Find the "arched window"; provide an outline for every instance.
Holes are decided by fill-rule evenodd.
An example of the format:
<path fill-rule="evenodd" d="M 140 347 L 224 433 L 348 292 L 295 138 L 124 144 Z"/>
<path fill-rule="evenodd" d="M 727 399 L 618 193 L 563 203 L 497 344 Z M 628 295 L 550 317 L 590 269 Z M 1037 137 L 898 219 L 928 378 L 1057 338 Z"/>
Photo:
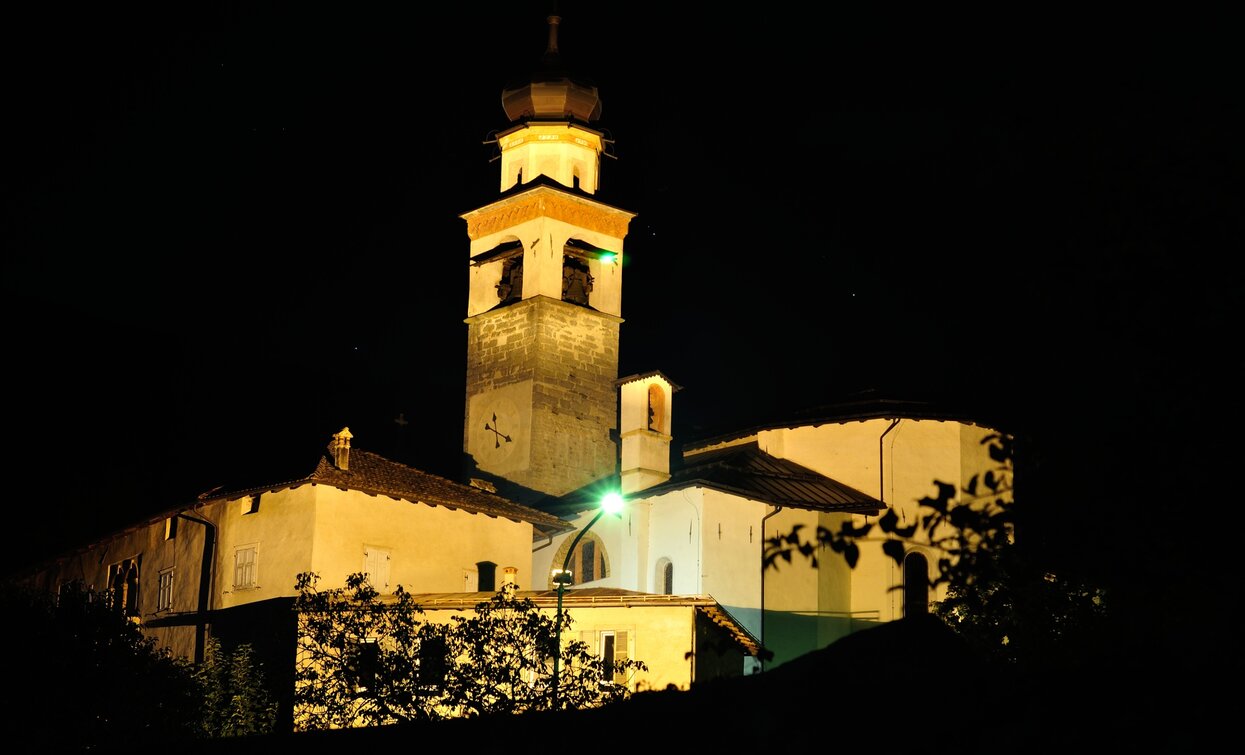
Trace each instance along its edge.
<path fill-rule="evenodd" d="M 555 555 L 555 569 L 559 569 L 565 560 L 572 577 L 569 585 L 582 584 L 606 578 L 609 572 L 608 559 L 603 541 L 594 532 L 589 532 L 579 541 L 568 562 L 566 556 L 571 540 L 567 540 Z M 556 585 L 551 574 L 549 584 L 550 589 L 555 589 Z"/>
<path fill-rule="evenodd" d="M 918 552 L 911 552 L 905 556 L 903 568 L 904 584 L 904 617 L 914 617 L 928 613 L 929 593 L 928 565 L 926 557 Z"/>
<path fill-rule="evenodd" d="M 563 277 L 562 300 L 568 302 L 584 306 L 589 306 L 589 296 L 593 288 L 593 279 L 589 272 L 589 268 L 586 262 L 566 254 L 563 260 Z"/>
<path fill-rule="evenodd" d="M 665 394 L 660 385 L 654 383 L 649 385 L 648 390 L 648 429 L 657 432 L 664 432 Z"/>
<path fill-rule="evenodd" d="M 113 606 L 119 611 L 128 616 L 136 616 L 138 612 L 139 586 L 139 565 L 137 559 L 126 559 L 110 566 L 109 571 L 109 586 L 112 594 Z"/>
<path fill-rule="evenodd" d="M 661 594 L 669 595 L 673 594 L 673 563 L 667 558 L 663 557 L 657 561 L 656 576 L 656 586 L 659 590 Z"/>
<path fill-rule="evenodd" d="M 502 261 L 502 272 L 501 279 L 497 285 L 498 299 L 502 304 L 506 304 L 521 300 L 523 292 L 523 258 L 521 253 Z"/>

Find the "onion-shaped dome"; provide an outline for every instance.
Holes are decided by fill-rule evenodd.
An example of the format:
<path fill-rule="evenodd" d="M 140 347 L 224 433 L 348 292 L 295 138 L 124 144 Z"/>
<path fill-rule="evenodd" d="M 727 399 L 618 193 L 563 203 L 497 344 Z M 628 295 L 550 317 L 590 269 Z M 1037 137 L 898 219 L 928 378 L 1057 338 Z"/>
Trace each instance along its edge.
<path fill-rule="evenodd" d="M 542 58 L 542 67 L 527 81 L 502 91 L 502 105 L 511 123 L 532 120 L 572 120 L 591 122 L 600 118 L 602 106 L 596 86 L 583 77 L 571 77 L 563 66 L 557 44 L 557 32 L 560 16 L 548 16 L 549 29 L 548 46 Z"/>

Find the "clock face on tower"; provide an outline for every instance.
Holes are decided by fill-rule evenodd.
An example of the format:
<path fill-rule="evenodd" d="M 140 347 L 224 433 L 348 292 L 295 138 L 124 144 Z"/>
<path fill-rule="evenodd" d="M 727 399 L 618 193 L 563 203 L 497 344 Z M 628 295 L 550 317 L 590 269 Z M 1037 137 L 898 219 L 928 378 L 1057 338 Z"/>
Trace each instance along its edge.
<path fill-rule="evenodd" d="M 504 397 L 495 397 L 484 402 L 483 427 L 477 431 L 482 441 L 479 445 L 486 458 L 504 459 L 514 452 L 518 438 L 520 415 L 512 400 Z"/>
<path fill-rule="evenodd" d="M 529 444 L 532 384 L 530 380 L 500 388 L 484 390 L 470 397 L 467 431 L 468 451 L 481 469 L 496 473 L 515 470 L 524 466 Z"/>

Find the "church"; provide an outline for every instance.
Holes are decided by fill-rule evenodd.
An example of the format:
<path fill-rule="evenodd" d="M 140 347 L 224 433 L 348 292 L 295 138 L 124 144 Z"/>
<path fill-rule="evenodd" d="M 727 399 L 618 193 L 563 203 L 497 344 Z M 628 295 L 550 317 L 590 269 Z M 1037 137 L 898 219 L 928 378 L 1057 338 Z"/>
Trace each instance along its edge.
<path fill-rule="evenodd" d="M 115 591 L 124 610 L 160 643 L 187 657 L 201 658 L 208 637 L 255 644 L 274 663 L 278 681 L 291 689 L 296 631 L 290 613 L 297 574 L 312 570 L 330 587 L 363 570 L 382 594 L 401 585 L 430 611 L 468 610 L 506 584 L 550 610 L 561 603 L 575 620 L 574 631 L 603 655 L 641 660 L 649 670 L 623 682 L 635 690 L 685 688 L 713 678 L 764 672 L 862 629 L 924 611 L 940 595 L 930 588 L 939 554 L 921 529 L 904 541 L 902 560 L 883 553 L 883 538 L 866 542 L 855 568 L 834 556 L 764 568 L 766 540 L 794 530 L 868 523 L 890 510 L 906 523 L 917 523 L 918 501 L 939 481 L 961 488 L 994 466 L 985 443 L 997 430 L 923 404 L 879 401 L 832 406 L 706 438 L 677 439 L 671 434 L 680 386 L 657 365 L 642 373 L 619 375 L 625 245 L 633 212 L 597 200 L 607 137 L 597 129 L 602 94 L 561 67 L 554 16 L 542 70 L 500 94 L 507 125 L 497 133 L 499 194 L 492 202 L 466 213 L 466 371 L 461 432 L 465 468 L 461 480 L 450 480 L 380 456 L 347 428 L 325 428 L 325 452 L 307 462 L 306 473 L 214 489 L 145 521 L 122 523 L 115 533 L 40 566 L 29 581 L 51 591 L 73 580 Z M 600 515 L 600 500 L 615 491 L 626 501 L 621 514 Z"/>

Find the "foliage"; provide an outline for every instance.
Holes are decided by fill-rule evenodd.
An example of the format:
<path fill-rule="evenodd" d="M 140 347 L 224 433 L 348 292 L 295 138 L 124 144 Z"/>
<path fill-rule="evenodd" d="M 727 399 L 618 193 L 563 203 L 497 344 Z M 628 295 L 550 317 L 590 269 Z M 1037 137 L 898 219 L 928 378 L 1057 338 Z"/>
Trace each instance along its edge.
<path fill-rule="evenodd" d="M 1015 535 L 1017 519 L 1014 492 L 1014 439 L 998 432 L 983 439 L 995 468 L 971 477 L 963 489 L 935 480 L 935 494 L 921 499 L 918 521 L 904 526 L 892 508 L 875 522 L 842 522 L 838 530 L 820 526 L 814 538 L 806 540 L 798 524 L 791 532 L 766 539 L 763 564 L 768 569 L 801 555 L 815 567 L 822 548 L 841 555 L 853 569 L 861 558 L 860 542 L 878 530 L 884 537 L 881 551 L 901 565 L 909 543 L 918 540 L 929 545 L 939 553 L 930 588 L 945 586 L 945 598 L 934 605 L 933 613 L 990 656 L 1016 667 L 1039 662 L 1076 645 L 1071 640 L 1091 637 L 1106 614 L 1105 593 L 1077 579 L 1051 573 L 1041 566 L 1040 555 L 1017 545 Z"/>
<path fill-rule="evenodd" d="M 509 585 L 486 601 L 476 605 L 473 617 L 454 616 L 446 634 L 447 658 L 454 659 L 444 680 L 444 703 L 448 708 L 468 716 L 535 711 L 550 708 L 553 655 L 557 636 L 556 617 L 542 613 L 531 599 L 517 597 Z M 597 707 L 626 698 L 628 686 L 613 679 L 629 679 L 636 671 L 647 670 L 643 662 L 631 659 L 615 661 L 609 669 L 583 640 L 568 640 L 562 647 L 559 672 L 559 706 L 579 709 Z M 563 610 L 562 629 L 569 630 L 574 620 Z"/>
<path fill-rule="evenodd" d="M 274 732 L 279 704 L 265 685 L 262 666 L 248 643 L 226 651 L 217 638 L 210 638 L 205 649 L 204 661 L 194 672 L 202 691 L 201 734 L 207 737 L 251 736 Z"/>
<path fill-rule="evenodd" d="M 296 666 L 295 706 L 296 726 L 306 729 L 337 728 L 546 710 L 551 706 L 550 681 L 556 633 L 555 618 L 545 615 L 530 599 L 517 597 L 511 587 L 476 605 L 471 616 L 452 615 L 447 623 L 425 621 L 423 611 L 401 586 L 383 599 L 363 574 L 348 575 L 345 588 L 322 591 L 316 588 L 319 578 L 313 573 L 302 573 L 297 581 L 300 649 Z M 618 661 L 608 670 L 582 641 L 570 641 L 563 646 L 558 688 L 564 705 L 579 708 L 595 707 L 624 698 L 628 693 L 627 685 L 607 683 L 603 680 L 645 669 L 644 663 L 634 660 Z M 562 627 L 570 629 L 572 618 L 563 610 Z"/>
<path fill-rule="evenodd" d="M 198 734 L 198 689 L 191 663 L 161 648 L 111 602 L 110 595 L 71 582 L 55 597 L 45 592 L 9 584 L 3 587 L 3 600 L 11 620 L 4 622 L 8 652 L 4 674 L 12 692 L 5 707 L 9 731 L 30 732 L 31 736 L 9 742 L 20 749 L 19 740 L 41 752 L 65 752 L 161 745 Z"/>
<path fill-rule="evenodd" d="M 298 615 L 300 641 L 295 674 L 295 721 L 300 728 L 317 729 L 367 726 L 432 718 L 432 702 L 419 680 L 419 649 L 435 629 L 425 629 L 420 608 L 400 585 L 390 600 L 384 602 L 362 573 L 348 576 L 345 588 L 323 591 L 317 589 L 318 576 L 310 572 L 298 575 L 295 609 Z"/>

